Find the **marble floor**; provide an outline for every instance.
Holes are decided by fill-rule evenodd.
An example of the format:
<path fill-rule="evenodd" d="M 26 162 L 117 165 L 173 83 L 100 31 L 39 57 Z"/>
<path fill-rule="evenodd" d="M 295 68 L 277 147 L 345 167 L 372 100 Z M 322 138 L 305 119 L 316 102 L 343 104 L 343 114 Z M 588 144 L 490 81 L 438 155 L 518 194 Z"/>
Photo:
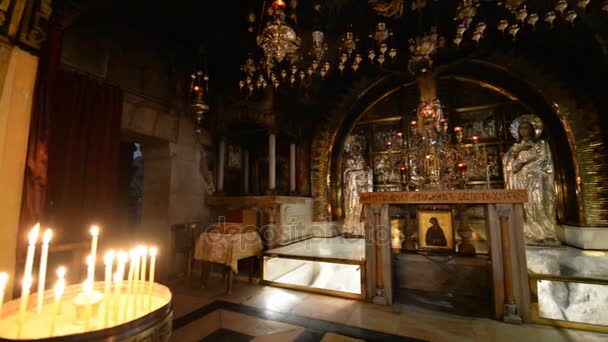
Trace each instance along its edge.
<path fill-rule="evenodd" d="M 417 307 L 405 305 L 386 307 L 363 302 L 258 285 L 249 284 L 242 279 L 235 279 L 232 295 L 225 295 L 225 282 L 217 278 L 211 278 L 206 289 L 199 288 L 196 278 L 190 283 L 184 279 L 176 280 L 168 284 L 173 293 L 174 323 L 173 341 L 294 341 L 346 341 L 369 340 L 396 340 L 407 336 L 405 340 L 448 341 L 556 341 L 608 341 L 608 335 L 536 325 L 511 325 L 488 319 L 472 318 L 430 311 Z"/>

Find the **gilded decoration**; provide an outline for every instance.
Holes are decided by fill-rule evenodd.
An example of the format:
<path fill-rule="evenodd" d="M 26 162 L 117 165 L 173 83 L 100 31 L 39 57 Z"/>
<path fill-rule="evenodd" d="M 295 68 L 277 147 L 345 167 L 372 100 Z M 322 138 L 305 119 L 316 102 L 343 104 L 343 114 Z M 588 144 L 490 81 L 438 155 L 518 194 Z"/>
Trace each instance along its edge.
<path fill-rule="evenodd" d="M 52 0 L 0 0 L 0 39 L 11 41 L 18 39 L 20 43 L 30 48 L 39 49 L 42 43 L 46 38 L 46 33 L 52 12 Z"/>

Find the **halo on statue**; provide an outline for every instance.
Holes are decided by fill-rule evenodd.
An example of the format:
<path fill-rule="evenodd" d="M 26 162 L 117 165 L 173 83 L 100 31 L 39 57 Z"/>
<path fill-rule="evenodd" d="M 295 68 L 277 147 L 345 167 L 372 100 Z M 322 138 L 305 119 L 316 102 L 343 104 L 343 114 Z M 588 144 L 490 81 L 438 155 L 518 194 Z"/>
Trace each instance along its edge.
<path fill-rule="evenodd" d="M 520 140 L 519 133 L 519 127 L 522 122 L 527 122 L 531 123 L 534 128 L 535 135 L 535 139 L 539 138 L 543 130 L 543 124 L 540 118 L 533 114 L 526 114 L 518 117 L 514 119 L 510 126 L 510 132 L 517 142 Z"/>
<path fill-rule="evenodd" d="M 360 147 L 360 150 L 365 150 L 366 148 L 366 138 L 360 135 L 349 135 L 345 141 L 344 146 L 344 150 L 347 154 L 351 152 L 351 146 L 356 145 Z"/>

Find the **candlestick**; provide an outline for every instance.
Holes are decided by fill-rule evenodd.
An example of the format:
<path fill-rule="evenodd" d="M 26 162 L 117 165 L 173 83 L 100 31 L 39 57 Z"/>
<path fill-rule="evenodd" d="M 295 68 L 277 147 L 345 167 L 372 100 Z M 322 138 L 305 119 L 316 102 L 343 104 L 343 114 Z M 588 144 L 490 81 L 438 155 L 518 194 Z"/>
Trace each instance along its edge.
<path fill-rule="evenodd" d="M 53 313 L 51 318 L 50 331 L 50 336 L 53 336 L 55 328 L 56 318 L 59 314 L 60 310 L 60 305 L 63 292 L 65 288 L 65 281 L 63 277 L 65 273 L 65 268 L 61 267 L 59 269 L 63 269 L 63 273 L 60 273 L 60 270 L 58 269 L 57 273 L 59 278 L 56 283 L 54 287 L 54 298 Z"/>
<path fill-rule="evenodd" d="M 8 280 L 8 274 L 5 272 L 1 272 L 0 275 L 0 320 L 2 316 L 2 309 L 4 298 L 4 294 L 5 290 Z"/>
<path fill-rule="evenodd" d="M 150 259 L 150 271 L 148 287 L 148 310 L 151 311 L 152 309 L 152 289 L 154 281 L 155 273 L 155 268 L 157 249 L 156 247 L 153 247 L 149 249 Z"/>
<path fill-rule="evenodd" d="M 52 236 L 52 232 L 50 228 L 47 228 L 43 234 L 43 238 L 41 254 L 41 258 L 39 272 L 38 288 L 37 297 L 37 313 L 40 314 L 43 308 L 43 302 L 45 285 L 48 254 L 49 243 Z"/>
<path fill-rule="evenodd" d="M 104 260 L 105 267 L 104 290 L 104 327 L 107 327 L 109 325 L 110 301 L 110 297 L 112 277 L 112 268 L 115 256 L 115 251 L 111 250 L 105 255 Z"/>
<path fill-rule="evenodd" d="M 96 255 L 98 239 L 99 231 L 99 227 L 95 225 L 93 225 L 90 230 L 90 233 L 92 237 L 91 246 L 91 252 L 92 262 L 89 266 L 88 271 L 88 279 L 92 282 L 94 282 L 94 278 L 96 259 Z"/>
<path fill-rule="evenodd" d="M 91 325 L 92 309 L 92 297 L 93 283 L 90 279 L 86 279 L 83 284 L 83 288 L 85 295 L 86 304 L 85 308 L 85 312 L 84 331 L 88 331 Z"/>
<path fill-rule="evenodd" d="M 138 309 L 142 311 L 144 310 L 144 295 L 146 279 L 146 273 L 147 261 L 148 249 L 142 246 L 140 250 L 140 255 L 142 259 L 140 277 L 140 289 L 138 297 Z"/>

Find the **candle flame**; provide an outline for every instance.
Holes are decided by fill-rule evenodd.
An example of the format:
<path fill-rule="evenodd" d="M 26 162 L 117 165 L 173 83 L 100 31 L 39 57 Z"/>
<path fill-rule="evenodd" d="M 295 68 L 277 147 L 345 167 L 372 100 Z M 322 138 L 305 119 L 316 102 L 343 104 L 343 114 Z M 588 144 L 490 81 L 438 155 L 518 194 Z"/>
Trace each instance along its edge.
<path fill-rule="evenodd" d="M 8 273 L 4 272 L 1 272 L 0 275 L 0 288 L 4 288 L 6 285 L 8 281 Z"/>
<path fill-rule="evenodd" d="M 116 254 L 114 250 L 111 250 L 105 254 L 104 259 L 104 263 L 105 265 L 109 265 L 113 263 L 114 259 Z"/>
<path fill-rule="evenodd" d="M 32 245 L 36 244 L 36 242 L 38 238 L 40 228 L 40 224 L 38 222 L 32 229 L 29 234 L 28 239 L 29 244 Z"/>
<path fill-rule="evenodd" d="M 128 259 L 128 255 L 127 253 L 123 251 L 119 251 L 117 255 L 118 262 L 125 264 Z"/>
<path fill-rule="evenodd" d="M 112 277 L 114 282 L 118 282 L 120 280 L 120 276 L 118 272 L 116 272 L 112 275 L 114 276 Z"/>
<path fill-rule="evenodd" d="M 50 241 L 52 237 L 52 230 L 49 228 L 47 228 L 44 233 L 43 236 L 43 244 L 49 244 Z"/>
<path fill-rule="evenodd" d="M 150 256 L 151 256 L 155 257 L 157 253 L 157 247 L 151 247 L 149 250 L 149 252 Z"/>
<path fill-rule="evenodd" d="M 63 279 L 65 276 L 66 272 L 66 268 L 65 266 L 61 266 L 57 269 L 56 273 L 59 279 Z"/>
<path fill-rule="evenodd" d="M 137 248 L 134 248 L 129 251 L 130 258 L 132 262 L 139 257 L 139 249 Z"/>
<path fill-rule="evenodd" d="M 144 246 L 138 246 L 139 254 L 141 256 L 146 257 L 148 253 L 148 249 Z"/>
<path fill-rule="evenodd" d="M 90 230 L 90 234 L 94 237 L 97 237 L 99 233 L 99 227 L 95 225 L 93 225 Z"/>

